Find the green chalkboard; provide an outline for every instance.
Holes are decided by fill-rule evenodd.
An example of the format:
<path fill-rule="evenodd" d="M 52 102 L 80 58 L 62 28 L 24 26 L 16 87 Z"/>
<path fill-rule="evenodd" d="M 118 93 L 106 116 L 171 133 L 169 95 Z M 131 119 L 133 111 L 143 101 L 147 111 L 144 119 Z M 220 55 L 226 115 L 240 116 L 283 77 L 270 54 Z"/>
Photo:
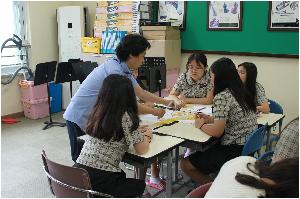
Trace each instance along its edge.
<path fill-rule="evenodd" d="M 268 31 L 267 27 L 268 25 L 268 21 L 269 1 L 243 1 L 242 31 L 207 31 L 207 1 L 187 1 L 186 19 L 186 27 L 185 31 L 181 33 L 182 47 L 183 51 L 190 51 L 197 50 L 210 52 L 228 52 L 233 54 L 246 53 L 278 55 L 287 55 L 298 56 L 299 52 L 299 32 L 277 31 Z"/>

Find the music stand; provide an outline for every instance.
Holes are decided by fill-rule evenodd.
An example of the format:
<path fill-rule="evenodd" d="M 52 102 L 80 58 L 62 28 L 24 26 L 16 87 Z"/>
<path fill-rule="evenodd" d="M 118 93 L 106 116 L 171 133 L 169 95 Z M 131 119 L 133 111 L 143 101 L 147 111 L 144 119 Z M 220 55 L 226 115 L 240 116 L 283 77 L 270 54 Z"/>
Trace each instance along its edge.
<path fill-rule="evenodd" d="M 88 75 L 92 72 L 96 65 L 91 63 L 90 61 L 85 61 L 87 62 L 83 62 L 73 63 L 72 65 L 76 78 L 76 79 L 80 81 L 80 84 L 82 84 L 82 83 Z"/>
<path fill-rule="evenodd" d="M 69 59 L 68 62 L 62 62 L 58 63 L 56 78 L 56 79 L 55 83 L 59 83 L 70 82 L 70 95 L 71 99 L 73 95 L 72 92 L 73 89 L 72 85 L 72 81 L 76 81 L 77 79 L 74 71 L 72 65 L 72 63 L 82 62 L 82 60 L 78 59 Z"/>
<path fill-rule="evenodd" d="M 146 88 L 148 91 L 153 93 L 158 91 L 159 93 L 160 98 L 161 96 L 161 90 L 165 88 L 166 88 L 166 69 L 165 58 L 163 57 L 146 57 L 144 63 L 138 70 L 138 77 L 137 79 L 143 83 L 143 79 L 146 83 L 146 85 L 144 84 Z"/>
<path fill-rule="evenodd" d="M 47 87 L 47 91 L 48 101 L 49 111 L 50 121 L 47 121 L 43 123 L 47 125 L 42 129 L 45 130 L 53 126 L 58 126 L 63 127 L 67 125 L 64 123 L 58 122 L 54 122 L 52 121 L 51 110 L 50 96 L 49 93 L 50 93 L 49 86 L 49 82 L 53 81 L 54 79 L 56 67 L 57 62 L 55 61 L 51 61 L 53 62 L 49 62 L 41 63 L 37 64 L 35 72 L 34 86 L 46 83 Z"/>

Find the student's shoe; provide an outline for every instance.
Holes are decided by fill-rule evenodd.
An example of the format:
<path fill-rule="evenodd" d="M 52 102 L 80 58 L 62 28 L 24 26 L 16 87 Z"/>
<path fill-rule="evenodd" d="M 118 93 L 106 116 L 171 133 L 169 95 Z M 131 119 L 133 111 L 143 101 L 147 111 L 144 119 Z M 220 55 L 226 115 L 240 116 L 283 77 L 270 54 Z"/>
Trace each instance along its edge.
<path fill-rule="evenodd" d="M 149 181 L 151 180 L 149 178 L 146 182 L 146 185 L 155 189 L 160 190 L 158 191 L 165 190 L 166 188 L 166 182 L 163 180 L 162 180 L 158 183 L 154 183 Z"/>

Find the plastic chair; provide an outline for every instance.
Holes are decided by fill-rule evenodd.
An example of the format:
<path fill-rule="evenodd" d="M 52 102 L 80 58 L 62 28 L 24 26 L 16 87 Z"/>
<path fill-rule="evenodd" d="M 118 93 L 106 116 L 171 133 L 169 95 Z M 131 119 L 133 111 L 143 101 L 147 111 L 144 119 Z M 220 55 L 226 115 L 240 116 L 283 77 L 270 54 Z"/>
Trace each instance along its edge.
<path fill-rule="evenodd" d="M 278 103 L 276 101 L 272 100 L 269 99 L 268 101 L 270 109 L 270 113 L 281 114 L 283 114 L 283 110 L 282 106 Z M 283 120 L 280 120 L 279 123 L 279 129 L 278 133 L 274 134 L 272 134 L 270 135 L 270 139 L 268 145 L 268 146 L 272 147 L 272 143 L 275 142 L 277 142 L 280 136 L 280 132 L 281 134 Z"/>
<path fill-rule="evenodd" d="M 271 164 L 273 155 L 274 153 L 274 151 L 269 151 L 264 153 L 257 159 L 264 162 L 268 164 L 269 166 Z"/>
<path fill-rule="evenodd" d="M 247 139 L 243 148 L 242 153 L 241 155 L 244 156 L 255 154 L 256 151 L 259 157 L 260 153 L 260 150 L 263 145 L 264 138 L 267 126 L 268 125 L 265 125 L 259 128 L 258 128 L 251 133 Z"/>
<path fill-rule="evenodd" d="M 208 183 L 207 183 L 198 187 L 189 193 L 186 197 L 187 198 L 204 198 L 205 196 L 205 195 L 211 186 L 212 184 L 212 182 Z"/>
<path fill-rule="evenodd" d="M 59 164 L 48 159 L 46 155 L 44 149 L 42 154 L 41 154 L 43 162 L 43 168 L 48 180 L 51 192 L 56 196 L 54 197 L 62 198 L 60 197 L 67 198 L 80 198 L 97 196 L 106 197 L 114 197 L 110 195 L 91 190 L 91 184 L 89 175 L 87 171 L 81 168 L 77 168 L 63 165 Z"/>
<path fill-rule="evenodd" d="M 269 99 L 268 101 L 270 109 L 270 112 L 273 113 L 279 114 L 283 114 L 283 110 L 282 106 L 277 103 L 276 101 L 272 100 Z"/>

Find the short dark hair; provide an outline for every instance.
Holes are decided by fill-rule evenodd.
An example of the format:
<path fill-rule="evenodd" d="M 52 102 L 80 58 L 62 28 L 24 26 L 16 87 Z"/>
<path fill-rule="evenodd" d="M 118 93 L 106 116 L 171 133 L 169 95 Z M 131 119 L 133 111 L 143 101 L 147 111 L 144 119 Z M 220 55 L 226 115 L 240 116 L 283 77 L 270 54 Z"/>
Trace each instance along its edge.
<path fill-rule="evenodd" d="M 120 61 L 127 61 L 129 55 L 136 56 L 145 51 L 151 47 L 150 43 L 142 36 L 138 34 L 129 34 L 122 38 L 122 39 L 116 48 L 116 50 L 115 51 L 117 56 Z"/>
<path fill-rule="evenodd" d="M 248 93 L 244 87 L 236 69 L 235 65 L 231 59 L 224 57 L 223 57 L 214 62 L 211 67 L 211 72 L 215 75 L 214 80 L 214 95 L 218 94 L 226 89 L 228 89 L 237 101 L 240 106 L 244 112 L 248 112 L 250 110 L 255 112 L 256 110 L 256 106 L 254 102 L 249 98 L 249 94 Z"/>
<path fill-rule="evenodd" d="M 190 55 L 187 62 L 186 66 L 186 70 L 188 70 L 188 66 L 191 62 L 195 60 L 198 66 L 199 65 L 201 64 L 204 65 L 205 69 L 207 66 L 207 60 L 206 56 L 202 53 L 194 53 Z"/>
<path fill-rule="evenodd" d="M 238 67 L 243 66 L 245 68 L 246 72 L 246 78 L 245 85 L 244 85 L 246 89 L 250 92 L 251 98 L 255 103 L 256 105 L 257 103 L 256 99 L 257 93 L 256 86 L 257 72 L 257 68 L 255 64 L 249 62 L 246 62 L 239 64 Z"/>
<path fill-rule="evenodd" d="M 242 184 L 260 189 L 263 189 L 267 192 L 265 197 L 270 198 L 299 198 L 299 158 L 298 158 L 293 158 L 285 159 L 278 161 L 271 165 L 267 165 L 266 163 L 259 161 L 256 162 L 254 166 L 257 171 L 253 171 L 250 163 L 247 164 L 247 169 L 256 174 L 261 178 L 267 178 L 274 181 L 276 184 L 269 184 L 255 177 L 249 175 L 238 173 L 236 174 L 235 179 Z"/>
<path fill-rule="evenodd" d="M 119 141 L 124 137 L 124 134 L 122 126 L 122 118 L 125 112 L 127 112 L 133 122 L 131 129 L 132 131 L 137 129 L 139 125 L 139 119 L 138 114 L 136 97 L 133 86 L 131 82 L 127 77 L 117 74 L 112 74 L 104 79 L 102 88 L 98 96 L 97 101 L 93 108 L 88 120 L 86 131 L 86 133 L 94 137 L 105 140 L 107 142 L 111 140 L 111 139 Z"/>

